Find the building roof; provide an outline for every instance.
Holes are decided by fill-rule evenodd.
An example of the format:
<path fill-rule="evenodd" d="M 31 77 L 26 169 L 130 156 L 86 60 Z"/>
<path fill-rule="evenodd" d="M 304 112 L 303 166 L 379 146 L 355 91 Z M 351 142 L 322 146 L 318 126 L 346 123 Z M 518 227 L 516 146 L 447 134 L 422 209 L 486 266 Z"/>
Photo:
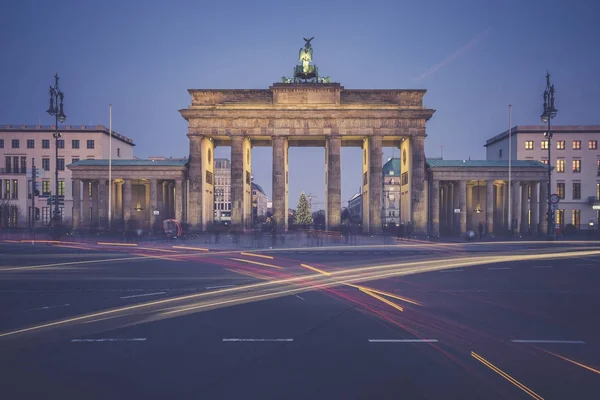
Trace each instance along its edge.
<path fill-rule="evenodd" d="M 427 159 L 426 162 L 430 168 L 471 168 L 477 167 L 484 168 L 508 168 L 508 160 L 454 160 L 432 159 Z M 547 168 L 547 165 L 539 161 L 533 160 L 513 160 L 511 163 L 511 167 L 520 168 L 531 168 L 540 167 Z"/>
<path fill-rule="evenodd" d="M 382 170 L 383 176 L 390 176 L 389 172 L 391 171 L 395 172 L 391 175 L 395 176 L 399 176 L 400 174 L 400 159 L 398 158 L 391 158 L 383 165 Z"/>
<path fill-rule="evenodd" d="M 600 125 L 554 125 L 552 128 L 552 134 L 569 134 L 592 133 L 600 133 Z M 522 133 L 537 133 L 542 134 L 547 131 L 547 125 L 518 125 L 510 128 L 511 135 Z M 508 137 L 509 130 L 507 130 L 487 140 L 484 148 Z"/>
<path fill-rule="evenodd" d="M 252 190 L 256 190 L 266 195 L 266 194 L 262 188 L 261 186 L 254 182 L 251 183 L 251 188 Z"/>
<path fill-rule="evenodd" d="M 148 166 L 146 167 L 157 166 L 166 167 L 170 166 L 177 167 L 181 167 L 186 166 L 188 160 L 178 158 L 176 159 L 155 160 L 149 159 L 132 159 L 124 160 L 122 159 L 112 160 L 112 166 L 119 167 L 124 167 L 128 166 L 139 167 Z M 83 160 L 70 164 L 70 166 L 104 166 L 108 167 L 109 161 L 108 159 L 95 159 L 91 160 Z"/>
<path fill-rule="evenodd" d="M 6 125 L 0 125 L 0 131 L 15 132 L 53 132 L 55 129 L 55 125 L 13 125 L 10 124 Z M 109 129 L 102 125 L 59 125 L 58 128 L 60 132 L 91 132 L 89 133 L 100 132 L 108 136 L 109 134 Z M 134 146 L 135 145 L 132 139 L 112 130 L 112 137 L 124 143 Z"/>
<path fill-rule="evenodd" d="M 362 193 L 357 193 L 353 195 L 349 200 L 349 202 L 356 199 L 357 198 L 362 196 Z"/>

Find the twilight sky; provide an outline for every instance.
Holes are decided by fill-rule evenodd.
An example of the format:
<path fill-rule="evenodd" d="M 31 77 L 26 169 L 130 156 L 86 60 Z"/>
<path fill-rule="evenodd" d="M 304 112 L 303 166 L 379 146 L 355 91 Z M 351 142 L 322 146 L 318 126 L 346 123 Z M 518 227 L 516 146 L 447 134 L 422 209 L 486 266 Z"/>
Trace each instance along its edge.
<path fill-rule="evenodd" d="M 199 0 L 121 0 L 83 1 L 3 0 L 0 4 L 0 84 L 3 91 L 0 100 L 0 124 L 51 124 L 53 119 L 45 113 L 48 103 L 48 87 L 58 71 L 65 96 L 65 110 L 70 124 L 108 124 L 108 104 L 113 103 L 113 129 L 134 139 L 138 158 L 157 155 L 188 156 L 187 125 L 177 110 L 189 106 L 188 88 L 266 88 L 284 75 L 289 76 L 305 37 L 313 36 L 314 59 L 321 73 L 348 88 L 426 88 L 425 105 L 438 111 L 427 125 L 426 156 L 439 157 L 442 142 L 446 159 L 484 158 L 484 141 L 508 127 L 508 104 L 513 104 L 513 124 L 538 124 L 547 68 L 556 87 L 557 124 L 600 124 L 600 54 L 598 50 L 600 2 L 589 0 L 510 0 L 500 1 L 478 0 L 369 1 Z M 290 148 L 290 207 L 295 207 L 301 191 L 314 194 L 313 209 L 321 208 L 324 195 L 324 148 Z M 360 149 L 344 148 L 342 154 L 342 197 L 344 204 L 360 188 Z M 271 196 L 271 148 L 253 149 L 253 175 Z M 229 157 L 229 148 L 218 148 L 215 155 Z M 394 150 L 385 148 L 384 159 L 391 157 Z"/>

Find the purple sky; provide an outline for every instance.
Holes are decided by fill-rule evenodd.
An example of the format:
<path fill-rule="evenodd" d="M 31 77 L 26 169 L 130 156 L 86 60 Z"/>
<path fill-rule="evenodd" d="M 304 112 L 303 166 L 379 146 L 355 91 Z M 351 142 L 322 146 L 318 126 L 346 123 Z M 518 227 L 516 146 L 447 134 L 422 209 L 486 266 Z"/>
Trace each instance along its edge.
<path fill-rule="evenodd" d="M 550 70 L 556 91 L 558 113 L 555 124 L 599 124 L 600 103 L 600 53 L 598 49 L 600 3 L 592 1 L 529 0 L 487 1 L 476 0 L 382 1 L 212 1 L 62 1 L 3 0 L 0 4 L 0 51 L 1 75 L 0 124 L 52 124 L 52 119 L 44 111 L 47 107 L 47 88 L 58 71 L 65 96 L 65 111 L 71 124 L 108 124 L 108 104 L 113 103 L 113 128 L 135 140 L 137 157 L 154 155 L 187 156 L 187 127 L 177 110 L 189 104 L 188 88 L 265 88 L 291 72 L 304 37 L 313 36 L 314 60 L 321 72 L 347 88 L 425 88 L 425 105 L 438 110 L 427 126 L 426 155 L 437 158 L 444 143 L 444 159 L 484 158 L 484 140 L 508 127 L 508 104 L 513 104 L 513 124 L 539 124 L 546 69 Z M 290 151 L 290 205 L 294 208 L 301 191 L 315 194 L 313 209 L 321 208 L 324 194 L 324 149 L 293 147 Z M 342 197 L 345 203 L 360 185 L 360 149 L 344 148 L 342 155 Z M 256 180 L 271 194 L 271 148 L 253 149 L 253 172 Z M 215 156 L 229 156 L 229 148 L 219 148 Z M 392 149 L 385 149 L 385 160 L 392 155 Z"/>

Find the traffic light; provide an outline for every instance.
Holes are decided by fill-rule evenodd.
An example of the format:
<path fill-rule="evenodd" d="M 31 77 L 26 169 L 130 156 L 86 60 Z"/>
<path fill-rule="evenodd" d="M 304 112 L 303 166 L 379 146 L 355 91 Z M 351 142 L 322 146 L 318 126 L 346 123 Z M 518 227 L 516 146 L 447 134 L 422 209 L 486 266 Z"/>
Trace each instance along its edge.
<path fill-rule="evenodd" d="M 37 207 L 35 209 L 35 220 L 38 221 L 40 220 L 40 209 L 41 208 Z"/>

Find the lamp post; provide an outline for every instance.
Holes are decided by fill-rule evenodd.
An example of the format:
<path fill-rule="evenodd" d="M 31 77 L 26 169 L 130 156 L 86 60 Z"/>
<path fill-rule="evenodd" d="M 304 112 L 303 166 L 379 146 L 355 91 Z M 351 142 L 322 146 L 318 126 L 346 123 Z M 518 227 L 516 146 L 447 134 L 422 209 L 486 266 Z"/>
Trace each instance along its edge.
<path fill-rule="evenodd" d="M 50 105 L 47 111 L 48 114 L 55 117 L 55 131 L 53 135 L 55 142 L 56 159 L 55 160 L 55 185 L 54 208 L 53 220 L 57 225 L 60 215 L 58 197 L 59 185 L 58 174 L 58 144 L 61 137 L 58 127 L 59 122 L 62 123 L 66 120 L 66 116 L 63 111 L 63 104 L 64 94 L 59 88 L 59 79 L 58 74 L 55 74 L 55 82 L 54 87 L 50 86 L 49 93 L 50 91 Z"/>
<path fill-rule="evenodd" d="M 546 87 L 544 94 L 543 112 L 541 116 L 541 120 L 543 123 L 547 123 L 547 131 L 544 136 L 547 138 L 548 162 L 547 203 L 547 235 L 550 237 L 552 231 L 553 217 L 552 205 L 550 200 L 552 192 L 551 191 L 551 175 L 552 171 L 551 160 L 551 141 L 552 137 L 551 124 L 551 119 L 555 117 L 558 111 L 555 107 L 555 98 L 554 96 L 555 92 L 554 85 L 550 83 L 550 74 L 546 73 Z"/>

